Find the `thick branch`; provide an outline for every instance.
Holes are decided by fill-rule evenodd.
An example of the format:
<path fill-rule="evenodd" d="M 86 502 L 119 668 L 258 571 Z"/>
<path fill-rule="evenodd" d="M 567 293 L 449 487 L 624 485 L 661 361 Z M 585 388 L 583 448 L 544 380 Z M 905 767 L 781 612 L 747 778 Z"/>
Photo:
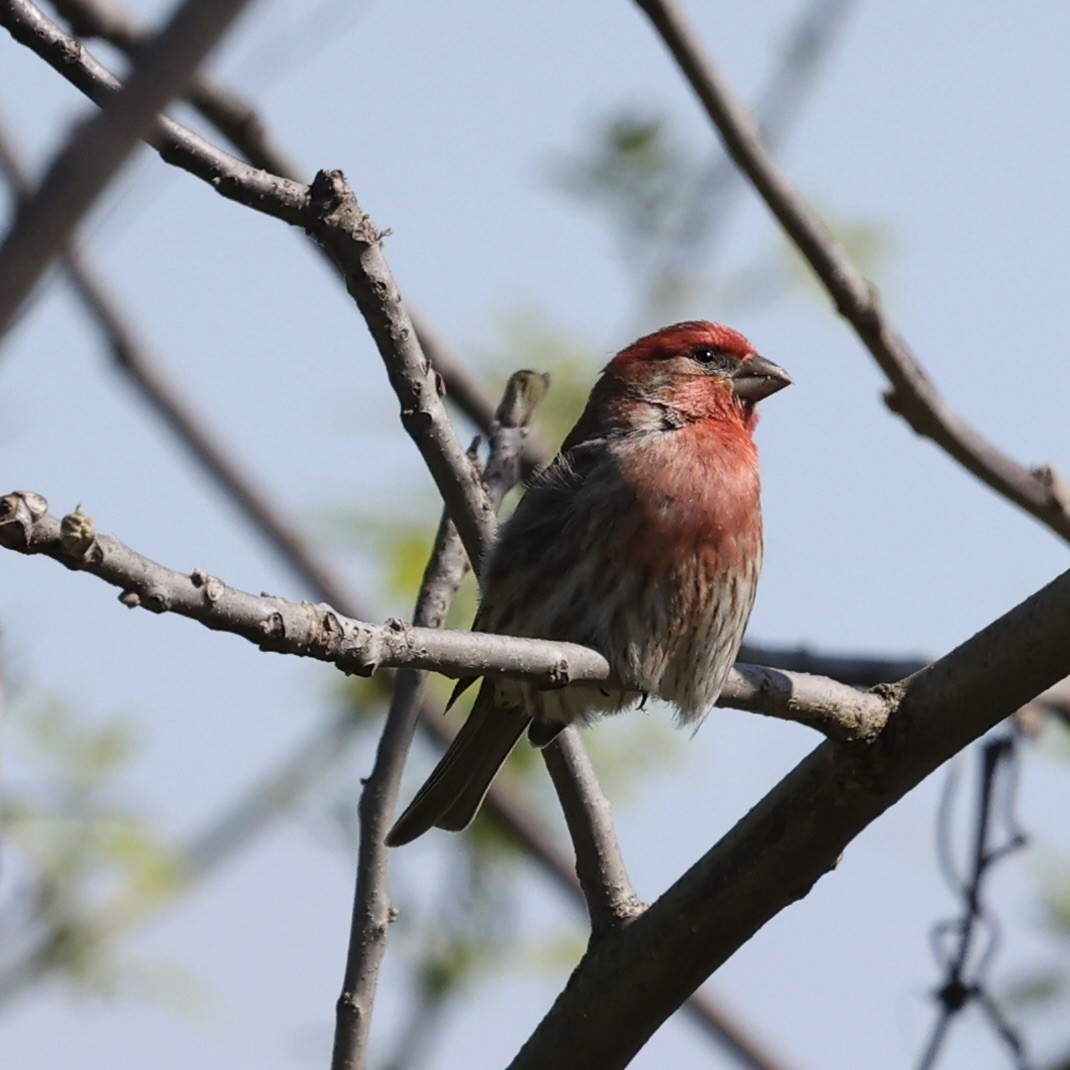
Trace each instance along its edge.
<path fill-rule="evenodd" d="M 896 707 L 880 735 L 872 743 L 825 743 L 812 753 L 637 920 L 591 947 L 554 1006 L 511 1066 L 516 1070 L 553 1065 L 560 1068 L 622 1068 L 681 1002 L 773 916 L 808 892 L 819 877 L 834 868 L 848 843 L 939 765 L 1070 672 L 1070 649 L 1064 641 L 1070 627 L 1070 575 L 1069 571 L 947 655 L 888 692 Z"/>
<path fill-rule="evenodd" d="M 1070 540 L 1070 489 L 1049 466 L 1029 469 L 1010 458 L 954 412 L 932 383 L 917 358 L 883 310 L 877 292 L 790 183 L 764 145 L 753 117 L 706 53 L 675 0 L 635 0 L 654 25 L 722 137 L 727 151 L 751 182 L 824 285 L 840 312 L 851 324 L 890 381 L 885 401 L 920 435 L 930 438 L 975 476 L 1065 538 Z"/>
<path fill-rule="evenodd" d="M 603 685 L 610 680 L 607 661 L 595 651 L 572 643 L 417 627 L 395 620 L 379 626 L 346 617 L 325 604 L 295 603 L 270 594 L 257 596 L 228 586 L 199 568 L 187 575 L 147 559 L 108 534 L 97 534 L 79 513 L 61 521 L 47 512 L 47 501 L 33 492 L 14 492 L 0 499 L 0 546 L 26 554 L 43 554 L 74 570 L 87 572 L 121 589 L 123 605 L 182 615 L 217 630 L 241 636 L 266 651 L 309 657 L 331 663 L 347 673 L 366 675 L 384 667 L 429 669 L 453 677 L 501 674 L 526 677 L 551 688 L 571 682 Z M 740 664 L 732 673 L 718 703 L 808 724 L 838 738 L 868 738 L 879 732 L 887 716 L 887 700 L 878 693 L 862 693 L 831 680 Z M 81 537 L 72 539 L 70 520 Z"/>

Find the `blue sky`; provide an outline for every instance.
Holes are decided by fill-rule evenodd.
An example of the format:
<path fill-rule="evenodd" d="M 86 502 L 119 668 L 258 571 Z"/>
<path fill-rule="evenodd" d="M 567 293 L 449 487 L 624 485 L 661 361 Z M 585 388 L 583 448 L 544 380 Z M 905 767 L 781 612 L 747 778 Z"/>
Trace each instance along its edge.
<path fill-rule="evenodd" d="M 213 60 L 212 70 L 256 99 L 279 138 L 307 168 L 342 167 L 377 224 L 392 229 L 386 253 L 403 287 L 462 354 L 494 347 L 501 317 L 522 307 L 560 328 L 592 352 L 590 374 L 642 329 L 633 279 L 611 234 L 548 181 L 552 159 L 579 144 L 593 121 L 628 104 L 663 111 L 697 145 L 713 135 L 638 9 L 628 3 L 264 3 L 256 4 Z M 833 221 L 872 223 L 890 239 L 875 280 L 893 317 L 952 404 L 1018 460 L 1070 466 L 1065 284 L 1068 232 L 1065 46 L 1070 10 L 1060 5 L 909 5 L 859 2 L 801 120 L 779 155 L 796 184 Z M 768 558 L 750 634 L 763 641 L 896 654 L 946 651 L 1067 567 L 1065 545 L 967 475 L 883 408 L 880 373 L 823 297 L 799 288 L 769 305 L 721 309 L 713 292 L 685 314 L 728 319 L 793 374 L 797 385 L 769 402 L 761 425 Z M 374 348 L 346 297 L 299 235 L 223 200 L 142 151 L 88 222 L 85 243 L 175 379 L 280 503 L 316 532 L 328 510 L 352 505 L 428 519 L 437 513 L 431 484 L 403 431 Z M 298 817 L 277 825 L 246 858 L 132 937 L 126 950 L 160 992 L 100 1002 L 45 985 L 0 1021 L 15 1066 L 72 1066 L 87 1050 L 112 1067 L 258 1064 L 266 1070 L 325 1064 L 353 888 L 350 862 Z M 194 828 L 290 747 L 327 708 L 335 678 L 324 667 L 273 657 L 184 621 L 121 610 L 111 589 L 42 560 L 0 556 L 0 624 L 19 705 L 58 691 L 95 720 L 123 714 L 143 744 L 115 795 L 177 837 Z M 932 836 L 939 775 L 866 832 L 808 898 L 776 919 L 711 981 L 711 988 L 802 1068 L 890 1070 L 913 1064 L 931 1019 L 929 926 L 955 909 L 937 871 Z M 203 567 L 238 587 L 304 594 L 117 379 L 69 295 L 53 280 L 0 353 L 7 412 L 0 433 L 7 484 L 41 491 L 60 513 L 81 502 L 102 528 L 174 568 Z M 672 767 L 646 771 L 618 810 L 622 843 L 640 893 L 651 899 L 815 744 L 806 730 L 727 711 L 714 714 Z M 1034 908 L 1035 883 L 1067 843 L 1065 767 L 1043 752 L 1028 757 L 1021 785 L 1021 819 L 1036 841 L 1031 854 L 998 870 L 990 895 L 1006 928 L 996 974 L 1005 981 L 1055 949 Z M 475 992 L 445 1034 L 436 1067 L 501 1065 L 517 1048 L 565 978 L 564 967 L 535 971 L 503 967 L 493 984 Z M 6 37 L 0 41 L 0 114 L 39 167 L 88 105 L 55 74 Z M 709 48 L 745 97 L 757 92 L 797 3 L 688 4 Z M 740 197 L 720 262 L 741 267 L 779 247 L 776 226 L 754 196 Z M 633 1064 L 638 1067 L 721 1065 L 685 1023 L 671 1023 Z M 521 933 L 531 939 L 573 917 L 533 873 L 522 892 Z M 452 847 L 443 835 L 399 854 L 393 869 L 404 888 L 441 875 Z M 1002 1066 L 980 1026 L 962 1025 L 942 1067 Z M 360 588 L 378 597 L 385 586 L 371 555 L 339 550 L 325 535 L 325 548 Z M 386 1035 L 401 1021 L 397 973 L 388 969 L 380 1022 Z M 1056 1028 L 1030 1030 L 1041 1053 L 1059 1042 Z M 33 786 L 9 755 L 4 777 L 24 790 Z M 372 760 L 366 746 L 349 759 L 363 772 Z"/>

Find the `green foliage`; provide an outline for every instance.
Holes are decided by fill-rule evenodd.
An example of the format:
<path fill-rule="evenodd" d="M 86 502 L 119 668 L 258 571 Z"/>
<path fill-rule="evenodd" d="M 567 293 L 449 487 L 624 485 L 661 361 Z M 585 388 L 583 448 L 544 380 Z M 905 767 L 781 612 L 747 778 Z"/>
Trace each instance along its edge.
<path fill-rule="evenodd" d="M 1057 877 L 1050 882 L 1045 896 L 1045 903 L 1049 925 L 1064 939 L 1070 941 L 1070 861 L 1064 860 Z"/>
<path fill-rule="evenodd" d="M 672 318 L 689 308 L 713 305 L 720 316 L 727 309 L 771 303 L 789 289 L 803 286 L 811 293 L 817 293 L 811 273 L 792 244 L 782 240 L 746 263 L 715 271 L 732 210 L 744 186 L 736 170 L 722 153 L 709 154 L 705 137 L 696 142 L 684 138 L 671 118 L 640 108 L 622 108 L 592 126 L 576 149 L 559 156 L 551 171 L 556 186 L 600 215 L 610 228 L 637 283 L 647 318 Z M 855 259 L 867 270 L 874 270 L 889 246 L 885 230 L 871 223 L 843 220 L 831 227 Z"/>
<path fill-rule="evenodd" d="M 650 312 L 670 313 L 694 297 L 704 259 L 723 215 L 717 204 L 734 177 L 717 158 L 697 149 L 677 132 L 669 118 L 640 109 L 623 109 L 596 124 L 583 139 L 581 147 L 559 158 L 553 170 L 557 186 L 602 216 L 611 228 Z"/>
<path fill-rule="evenodd" d="M 80 984 L 97 989 L 114 987 L 120 974 L 111 956 L 106 919 L 87 920 L 86 907 L 104 889 L 122 893 L 130 910 L 142 910 L 147 902 L 172 894 L 181 878 L 156 834 L 142 818 L 120 807 L 110 798 L 117 778 L 136 752 L 133 736 L 121 719 L 90 725 L 80 712 L 56 698 L 12 709 L 9 718 L 12 750 L 17 754 L 20 772 L 30 775 L 9 788 L 0 824 L 5 841 L 14 849 L 10 867 L 19 874 L 22 892 L 6 901 L 4 911 L 8 929 L 36 935 L 35 957 L 19 959 L 13 948 L 0 946 L 0 957 L 31 971 L 44 966 L 56 967 Z M 16 926 L 12 911 L 21 914 Z"/>
<path fill-rule="evenodd" d="M 1058 999 L 1065 997 L 1067 989 L 1066 977 L 1054 970 L 1037 970 L 1021 977 L 1007 987 L 1004 993 L 1007 1003 L 1020 1008 L 1033 1008 L 1049 1006 Z"/>
<path fill-rule="evenodd" d="M 624 109 L 595 124 L 583 139 L 583 148 L 559 160 L 554 173 L 560 187 L 610 218 L 630 255 L 644 256 L 651 246 L 673 243 L 685 246 L 699 241 L 709 214 L 703 208 L 702 190 L 708 185 L 709 165 L 677 134 L 668 118 L 639 110 Z"/>

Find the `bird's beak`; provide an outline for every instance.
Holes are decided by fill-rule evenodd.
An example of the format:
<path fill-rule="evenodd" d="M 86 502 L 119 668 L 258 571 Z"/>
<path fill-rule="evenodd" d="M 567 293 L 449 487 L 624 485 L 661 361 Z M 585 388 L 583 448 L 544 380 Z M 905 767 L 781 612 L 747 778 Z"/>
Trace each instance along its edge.
<path fill-rule="evenodd" d="M 755 354 L 744 360 L 730 379 L 731 387 L 735 395 L 744 401 L 757 402 L 790 385 L 792 381 L 789 375 L 780 367 L 768 359 Z"/>

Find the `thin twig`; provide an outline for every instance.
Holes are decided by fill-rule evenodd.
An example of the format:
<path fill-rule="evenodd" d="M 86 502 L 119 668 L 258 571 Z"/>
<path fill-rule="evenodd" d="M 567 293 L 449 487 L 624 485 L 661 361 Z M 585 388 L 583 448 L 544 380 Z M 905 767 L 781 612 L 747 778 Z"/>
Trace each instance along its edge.
<path fill-rule="evenodd" d="M 307 209 L 308 185 L 264 172 L 221 150 L 179 123 L 162 116 L 144 137 L 146 143 L 154 147 L 164 161 L 180 167 L 206 182 L 220 195 L 291 224 L 301 226 Z M 91 100 L 101 106 L 120 88 L 120 81 L 75 38 L 67 34 L 28 0 L 4 0 L 0 5 L 0 23 L 17 42 L 26 46 Z"/>
<path fill-rule="evenodd" d="M 419 338 L 422 349 L 432 365 L 441 376 L 446 388 L 446 396 L 481 431 L 489 434 L 494 424 L 495 408 L 493 400 L 473 373 L 454 355 L 441 335 L 424 315 L 410 305 L 410 317 Z M 525 478 L 549 461 L 550 455 L 545 443 L 533 429 L 525 439 L 522 446 L 522 473 Z"/>
<path fill-rule="evenodd" d="M 754 106 L 761 135 L 771 150 L 782 142 L 800 114 L 803 105 L 845 21 L 853 0 L 811 0 L 794 21 L 780 46 L 778 59 L 768 80 L 758 95 Z M 682 214 L 679 238 L 686 241 L 689 232 L 701 232 L 704 246 L 709 247 L 734 214 L 738 197 L 747 187 L 729 158 L 719 155 L 711 167 L 701 176 L 699 188 L 694 191 L 691 204 Z M 706 214 L 700 231 L 695 226 L 698 211 Z"/>
<path fill-rule="evenodd" d="M 389 853 L 383 840 L 393 818 L 403 769 L 420 713 L 427 673 L 403 669 L 396 677 L 394 695 L 380 738 L 372 771 L 364 783 L 359 805 L 360 837 L 354 906 L 343 988 L 337 1004 L 332 1070 L 359 1070 L 366 1065 L 373 1007 L 390 923 L 394 916 L 387 881 Z M 502 401 L 484 477 L 490 499 L 496 507 L 519 478 L 521 449 L 528 425 L 545 393 L 546 377 L 518 371 L 510 379 Z M 443 515 L 419 592 L 413 616 L 414 626 L 433 629 L 442 627 L 450 604 L 467 572 L 467 557 L 450 516 Z"/>
<path fill-rule="evenodd" d="M 1049 465 L 1029 469 L 1006 455 L 954 412 L 937 390 L 913 352 L 883 310 L 877 292 L 790 183 L 764 145 L 752 115 L 706 53 L 676 0 L 635 0 L 657 30 L 722 137 L 727 151 L 745 174 L 824 285 L 840 313 L 850 322 L 891 383 L 884 398 L 891 409 L 904 417 L 917 434 L 930 438 L 976 477 L 1065 538 L 1070 540 L 1070 489 Z"/>
<path fill-rule="evenodd" d="M 855 687 L 865 688 L 902 679 L 920 670 L 931 662 L 932 658 L 920 655 L 891 657 L 816 651 L 806 647 L 775 647 L 747 640 L 743 645 L 738 656 L 739 661 L 797 672 L 828 676 Z"/>
<path fill-rule="evenodd" d="M 941 805 L 938 826 L 938 841 L 941 866 L 955 893 L 963 899 L 961 916 L 935 926 L 932 943 L 944 970 L 944 978 L 934 997 L 941 1008 L 920 1060 L 917 1070 L 933 1070 L 955 1017 L 971 1002 L 979 1006 L 997 1035 L 1003 1040 L 1018 1070 L 1025 1070 L 1026 1063 L 1022 1038 L 1006 1019 L 984 985 L 985 975 L 995 952 L 998 930 L 981 902 L 984 882 L 992 865 L 1025 844 L 1025 837 L 1019 829 L 1013 811 L 1013 790 L 1016 779 L 1017 741 L 1012 731 L 988 741 L 981 750 L 981 770 L 969 875 L 961 880 L 955 872 L 950 845 L 951 798 L 958 778 L 949 776 Z M 979 955 L 972 953 L 981 928 L 988 932 L 987 945 Z M 949 936 L 954 942 L 954 949 L 946 952 L 943 944 Z M 1001 834 L 1002 841 L 993 846 L 992 840 Z M 1004 827 L 996 831 L 992 828 L 998 821 Z"/>
<path fill-rule="evenodd" d="M 591 937 L 594 941 L 637 916 L 645 908 L 629 878 L 613 825 L 610 804 L 600 787 L 588 756 L 580 743 L 576 728 L 569 726 L 543 752 L 546 765 L 555 786 L 576 851 L 577 875 L 586 900 L 591 924 Z"/>
<path fill-rule="evenodd" d="M 184 400 L 129 317 L 125 315 L 86 252 L 72 247 L 64 253 L 62 263 L 69 280 L 90 319 L 96 324 L 115 360 L 115 364 L 147 404 L 199 463 L 201 468 L 240 509 L 275 550 L 282 561 L 302 578 L 315 596 L 339 606 L 352 615 L 360 615 L 349 596 L 306 539 L 270 503 L 270 497 L 256 487 L 254 481 L 228 453 L 222 442 L 196 414 L 193 406 Z M 18 197 L 27 193 L 29 175 L 17 156 L 8 131 L 0 118 L 0 168 Z"/>
<path fill-rule="evenodd" d="M 273 174 L 303 182 L 308 182 L 298 165 L 279 144 L 251 104 L 204 73 L 198 72 L 184 92 L 185 99 L 256 167 Z M 72 33 L 78 37 L 104 40 L 130 58 L 144 47 L 151 34 L 142 23 L 116 2 L 97 0 L 50 0 L 50 5 L 69 25 Z"/>
<path fill-rule="evenodd" d="M 185 87 L 196 68 L 250 0 L 185 0 L 135 60 L 126 85 L 90 120 L 76 129 L 53 161 L 34 194 L 23 202 L 0 248 L 0 337 L 6 332 L 22 304 L 53 259 L 62 252 L 82 217 L 98 198 L 164 106 Z M 13 0 L 5 0 L 5 7 L 14 7 Z"/>
<path fill-rule="evenodd" d="M 442 404 L 443 386 L 422 350 L 382 250 L 382 233 L 360 206 L 340 171 L 320 171 L 310 186 L 309 217 L 305 225 L 338 266 L 376 344 L 401 407 L 401 421 L 422 454 L 477 574 L 496 528 L 494 512 L 478 474 L 458 440 Z"/>
<path fill-rule="evenodd" d="M 387 884 L 389 853 L 383 842 L 395 809 L 399 782 L 421 707 L 427 678 L 425 671 L 400 670 L 395 677 L 393 697 L 380 739 L 372 772 L 363 784 L 358 810 L 360 833 L 354 905 L 342 990 L 336 1005 L 336 1018 L 331 1070 L 358 1070 L 366 1065 L 372 1016 L 382 958 L 386 949 L 388 928 L 396 915 Z M 452 524 L 443 521 L 416 606 L 414 620 L 427 620 L 431 605 L 450 602 L 466 571 L 466 556 Z"/>

